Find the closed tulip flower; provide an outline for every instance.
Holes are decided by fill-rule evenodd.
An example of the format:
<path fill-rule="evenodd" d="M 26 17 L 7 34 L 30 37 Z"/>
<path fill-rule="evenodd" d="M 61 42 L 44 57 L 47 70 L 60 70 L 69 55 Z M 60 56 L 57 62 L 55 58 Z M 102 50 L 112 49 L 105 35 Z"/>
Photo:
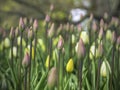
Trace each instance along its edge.
<path fill-rule="evenodd" d="M 10 47 L 10 39 L 6 37 L 4 41 L 4 47 L 6 48 Z"/>
<path fill-rule="evenodd" d="M 58 68 L 54 67 L 50 70 L 48 77 L 47 84 L 49 89 L 51 89 L 56 85 L 57 81 L 57 77 L 58 77 L 57 73 L 57 69 Z"/>
<path fill-rule="evenodd" d="M 74 68 L 74 65 L 72 57 L 68 62 L 66 66 L 66 71 L 68 72 L 72 72 Z"/>
<path fill-rule="evenodd" d="M 20 42 L 21 40 L 20 35 L 17 39 L 17 45 L 20 46 Z M 24 46 L 25 48 L 26 44 L 26 43 L 24 39 L 22 37 L 22 46 Z"/>
<path fill-rule="evenodd" d="M 82 31 L 80 35 L 80 39 L 81 37 L 82 39 L 84 43 L 84 44 L 88 44 L 89 42 L 89 36 L 87 31 Z"/>
<path fill-rule="evenodd" d="M 100 70 L 100 74 L 102 77 L 106 77 L 110 74 L 108 73 L 111 73 L 111 69 L 109 64 L 107 60 L 106 60 L 102 62 Z"/>
<path fill-rule="evenodd" d="M 26 52 L 23 59 L 22 63 L 23 67 L 27 68 L 29 66 L 30 62 L 30 56 L 28 52 Z"/>
<path fill-rule="evenodd" d="M 50 58 L 49 54 L 46 59 L 45 65 L 47 69 L 49 66 L 49 62 Z"/>

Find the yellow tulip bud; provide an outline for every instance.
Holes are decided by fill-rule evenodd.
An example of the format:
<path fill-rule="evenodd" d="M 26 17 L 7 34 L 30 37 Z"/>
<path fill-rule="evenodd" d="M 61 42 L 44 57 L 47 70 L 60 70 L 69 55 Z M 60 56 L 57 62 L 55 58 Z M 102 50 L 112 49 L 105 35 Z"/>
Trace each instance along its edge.
<path fill-rule="evenodd" d="M 37 46 L 37 47 L 41 47 L 42 51 L 44 52 L 46 50 L 43 40 L 39 38 L 37 41 L 38 41 Z"/>
<path fill-rule="evenodd" d="M 112 34 L 111 30 L 107 30 L 106 35 L 106 39 L 110 41 L 112 40 Z"/>
<path fill-rule="evenodd" d="M 84 44 L 88 44 L 89 42 L 89 36 L 87 32 L 88 31 L 82 31 L 80 35 L 80 38 L 83 40 Z"/>
<path fill-rule="evenodd" d="M 6 48 L 10 47 L 10 39 L 6 37 L 4 41 L 4 47 Z"/>
<path fill-rule="evenodd" d="M 20 35 L 17 39 L 17 45 L 20 46 L 20 42 L 21 40 Z M 25 48 L 26 44 L 26 43 L 24 39 L 22 39 L 22 46 L 24 46 Z"/>
<path fill-rule="evenodd" d="M 95 45 L 93 45 L 90 47 L 90 51 L 89 56 L 91 60 L 93 60 L 95 56 Z"/>
<path fill-rule="evenodd" d="M 50 57 L 48 54 L 45 64 L 46 68 L 50 67 L 49 66 L 49 63 Z"/>
<path fill-rule="evenodd" d="M 108 61 L 106 59 L 104 62 L 103 60 L 100 70 L 100 74 L 102 77 L 106 77 L 110 74 L 108 73 L 111 73 L 111 69 Z"/>
<path fill-rule="evenodd" d="M 102 77 L 106 77 L 107 76 L 106 65 L 104 61 L 103 62 L 101 66 L 100 73 Z"/>
<path fill-rule="evenodd" d="M 70 59 L 67 64 L 66 67 L 66 71 L 68 72 L 72 72 L 74 68 L 74 66 L 73 59 Z"/>

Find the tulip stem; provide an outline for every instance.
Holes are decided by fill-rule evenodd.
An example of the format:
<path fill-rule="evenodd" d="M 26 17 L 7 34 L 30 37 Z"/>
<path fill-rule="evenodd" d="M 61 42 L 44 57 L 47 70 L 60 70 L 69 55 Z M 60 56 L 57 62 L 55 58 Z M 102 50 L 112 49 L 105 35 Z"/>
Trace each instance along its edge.
<path fill-rule="evenodd" d="M 24 86 L 24 90 L 27 90 L 27 68 L 25 68 L 25 77 Z"/>
<path fill-rule="evenodd" d="M 30 61 L 29 70 L 29 74 L 28 87 L 29 89 L 27 90 L 31 90 L 30 89 L 31 82 L 30 84 L 31 80 L 31 66 L 32 54 L 32 38 L 30 41 Z"/>
<path fill-rule="evenodd" d="M 99 82 L 100 78 L 100 69 L 101 63 L 101 59 L 99 59 L 98 62 L 98 68 L 97 77 L 96 90 L 99 90 L 99 84 L 100 80 Z"/>
<path fill-rule="evenodd" d="M 19 71 L 18 69 L 19 73 L 19 89 L 21 90 L 21 82 L 22 84 L 21 79 L 21 73 L 22 61 L 22 40 L 23 34 L 22 36 L 23 33 L 21 29 L 20 34 L 20 56 L 19 65 L 19 69 L 18 67 Z"/>
<path fill-rule="evenodd" d="M 82 69 L 83 61 L 81 60 L 79 60 L 78 65 L 78 78 L 79 90 L 82 90 Z"/>
<path fill-rule="evenodd" d="M 50 71 L 50 65 L 52 53 L 52 38 L 50 38 L 49 41 L 49 46 L 48 46 L 50 58 L 49 56 L 49 63 L 48 68 Z"/>
<path fill-rule="evenodd" d="M 112 57 L 111 68 L 111 72 L 110 85 L 110 90 L 113 90 L 112 84 L 113 78 L 114 66 L 114 54 L 115 46 L 115 42 L 113 45 L 112 53 Z"/>

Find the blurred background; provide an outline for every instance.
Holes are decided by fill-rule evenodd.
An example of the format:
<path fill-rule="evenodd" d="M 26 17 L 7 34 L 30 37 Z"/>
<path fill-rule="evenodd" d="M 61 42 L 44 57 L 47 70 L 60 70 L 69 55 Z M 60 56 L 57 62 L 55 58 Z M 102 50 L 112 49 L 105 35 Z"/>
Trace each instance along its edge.
<path fill-rule="evenodd" d="M 93 13 L 96 17 L 102 17 L 105 12 L 107 12 L 109 16 L 115 16 L 120 17 L 120 0 L 0 0 L 0 26 L 3 27 L 17 26 L 18 24 L 19 18 L 22 17 L 32 18 L 36 18 L 40 20 L 44 20 L 46 15 L 47 15 L 52 8 L 54 8 L 51 16 L 52 20 L 56 22 L 57 23 L 61 23 L 68 22 L 69 17 L 71 13 L 71 10 L 73 10 L 73 11 L 72 15 L 76 16 L 76 13 L 77 11 L 78 13 L 80 8 L 81 10 L 82 9 L 84 13 L 85 10 L 85 14 Z M 78 9 L 75 12 L 74 14 L 74 8 L 75 9 Z"/>

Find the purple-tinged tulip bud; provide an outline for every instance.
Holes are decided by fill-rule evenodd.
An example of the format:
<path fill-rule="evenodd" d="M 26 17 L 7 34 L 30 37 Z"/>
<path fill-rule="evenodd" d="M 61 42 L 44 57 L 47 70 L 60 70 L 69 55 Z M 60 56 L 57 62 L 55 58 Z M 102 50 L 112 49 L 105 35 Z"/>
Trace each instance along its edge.
<path fill-rule="evenodd" d="M 17 37 L 19 35 L 19 31 L 18 26 L 15 30 L 15 36 Z"/>
<path fill-rule="evenodd" d="M 120 36 L 118 36 L 116 43 L 116 49 L 120 51 Z"/>
<path fill-rule="evenodd" d="M 50 11 L 53 11 L 54 7 L 54 5 L 52 3 L 50 6 Z"/>
<path fill-rule="evenodd" d="M 112 41 L 110 42 L 115 43 L 116 41 L 116 34 L 114 30 L 112 33 Z"/>
<path fill-rule="evenodd" d="M 95 33 L 97 30 L 97 25 L 95 21 L 94 21 L 92 25 L 92 28 Z"/>
<path fill-rule="evenodd" d="M 93 13 L 91 13 L 90 16 L 89 20 L 92 21 L 93 19 Z"/>
<path fill-rule="evenodd" d="M 30 18 L 29 23 L 31 26 L 33 23 L 33 18 Z"/>
<path fill-rule="evenodd" d="M 26 16 L 23 20 L 25 25 L 27 25 L 28 22 Z"/>
<path fill-rule="evenodd" d="M 19 29 L 21 30 L 22 28 L 22 31 L 25 27 L 25 25 L 22 17 L 20 17 L 19 24 Z"/>
<path fill-rule="evenodd" d="M 58 43 L 57 47 L 58 49 L 62 49 L 64 44 L 64 41 L 61 35 L 60 34 Z"/>
<path fill-rule="evenodd" d="M 63 27 L 63 25 L 61 23 L 59 27 L 58 26 L 57 34 L 58 34 L 62 31 Z"/>
<path fill-rule="evenodd" d="M 23 59 L 22 63 L 23 67 L 27 68 L 29 66 L 30 62 L 30 57 L 28 52 L 26 52 Z"/>
<path fill-rule="evenodd" d="M 102 18 L 100 21 L 100 27 L 104 27 L 104 22 Z"/>
<path fill-rule="evenodd" d="M 58 68 L 54 67 L 50 70 L 48 77 L 47 84 L 49 89 L 52 89 L 57 83 L 58 74 L 57 73 L 57 69 Z"/>
<path fill-rule="evenodd" d="M 105 18 L 103 19 L 108 19 L 108 14 L 109 13 L 105 12 L 103 17 Z"/>
<path fill-rule="evenodd" d="M 77 51 L 77 55 L 79 59 L 85 56 L 85 47 L 82 39 L 80 37 L 79 43 L 78 41 Z"/>
<path fill-rule="evenodd" d="M 50 20 L 50 16 L 47 14 L 45 18 L 45 22 L 49 22 Z"/>
<path fill-rule="evenodd" d="M 119 24 L 119 19 L 115 17 L 112 17 L 111 23 L 109 24 L 114 25 L 117 27 Z"/>
<path fill-rule="evenodd" d="M 33 31 L 31 27 L 28 31 L 28 39 L 32 39 L 33 37 Z"/>
<path fill-rule="evenodd" d="M 14 38 L 15 34 L 14 28 L 12 27 L 11 26 L 10 34 L 10 38 Z"/>
<path fill-rule="evenodd" d="M 98 49 L 97 53 L 96 51 L 97 57 L 101 57 L 103 54 L 103 45 L 101 44 L 99 44 Z"/>
<path fill-rule="evenodd" d="M 120 45 L 120 35 L 117 39 L 117 45 Z"/>
<path fill-rule="evenodd" d="M 99 33 L 99 37 L 98 35 L 99 39 L 102 39 L 103 35 L 104 32 L 102 27 L 101 26 Z"/>
<path fill-rule="evenodd" d="M 38 21 L 39 20 L 35 19 L 33 25 L 33 29 L 35 32 L 38 28 Z"/>
<path fill-rule="evenodd" d="M 48 31 L 48 36 L 49 38 L 53 37 L 54 33 L 54 24 L 53 22 L 49 30 Z"/>

